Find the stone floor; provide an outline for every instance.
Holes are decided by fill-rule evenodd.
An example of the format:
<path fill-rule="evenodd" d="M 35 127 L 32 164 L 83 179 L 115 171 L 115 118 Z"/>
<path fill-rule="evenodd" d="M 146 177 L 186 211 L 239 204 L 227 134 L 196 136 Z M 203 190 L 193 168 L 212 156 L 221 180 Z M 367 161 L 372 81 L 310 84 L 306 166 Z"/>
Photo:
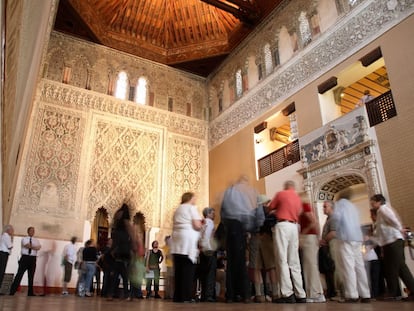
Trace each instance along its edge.
<path fill-rule="evenodd" d="M 407 311 L 414 311 L 414 302 L 380 302 L 378 301 L 366 304 L 356 303 L 351 304 L 347 303 L 329 302 L 325 303 L 290 304 L 254 303 L 249 304 L 237 303 L 228 304 L 220 302 L 214 303 L 198 303 L 184 304 L 174 303 L 169 300 L 144 299 L 131 301 L 119 300 L 107 301 L 101 297 L 82 298 L 71 295 L 67 296 L 53 295 L 29 297 L 22 293 L 18 293 L 14 296 L 0 296 L 0 311 L 106 311 L 124 311 L 142 309 L 146 311 L 209 311 L 213 309 L 219 311 L 260 310 L 267 310 L 271 309 L 281 311 L 318 311 L 333 310 L 340 311 L 344 310 L 367 311 L 386 311 L 390 310 Z"/>

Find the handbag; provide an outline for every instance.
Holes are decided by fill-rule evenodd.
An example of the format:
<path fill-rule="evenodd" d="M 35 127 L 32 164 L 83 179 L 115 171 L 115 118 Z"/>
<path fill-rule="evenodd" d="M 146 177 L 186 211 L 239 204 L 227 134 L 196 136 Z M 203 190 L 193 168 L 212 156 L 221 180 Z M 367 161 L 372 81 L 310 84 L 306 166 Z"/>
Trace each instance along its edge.
<path fill-rule="evenodd" d="M 154 272 L 153 270 L 149 270 L 149 271 L 145 273 L 145 278 L 148 279 L 154 279 Z"/>

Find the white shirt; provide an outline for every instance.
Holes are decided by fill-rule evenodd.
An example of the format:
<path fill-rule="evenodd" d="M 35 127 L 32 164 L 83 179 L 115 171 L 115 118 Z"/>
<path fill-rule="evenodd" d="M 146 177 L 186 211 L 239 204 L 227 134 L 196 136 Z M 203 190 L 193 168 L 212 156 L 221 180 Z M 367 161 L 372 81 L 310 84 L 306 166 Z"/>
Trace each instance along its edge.
<path fill-rule="evenodd" d="M 69 243 L 71 244 L 68 244 L 64 247 L 63 254 L 62 254 L 64 259 L 66 259 L 69 263 L 73 264 L 76 260 L 76 258 L 77 258 L 75 245 L 73 243 Z"/>
<path fill-rule="evenodd" d="M 362 253 L 364 261 L 369 261 L 378 260 L 378 256 L 373 247 L 374 246 L 368 245 L 366 245 Z"/>
<path fill-rule="evenodd" d="M 214 223 L 212 219 L 206 217 L 205 222 L 201 234 L 200 244 L 202 249 L 202 251 L 215 251 L 216 249 L 212 242 L 214 230 Z"/>
<path fill-rule="evenodd" d="M 0 238 L 0 250 L 1 252 L 5 252 L 10 254 L 11 250 L 13 246 L 12 240 L 10 235 L 6 232 L 4 232 Z"/>
<path fill-rule="evenodd" d="M 181 204 L 177 209 L 174 214 L 173 219 L 173 230 L 171 238 L 171 245 L 170 249 L 172 254 L 176 254 L 187 255 L 192 262 L 196 263 L 198 255 L 198 241 L 201 234 L 193 228 L 192 221 L 195 220 L 201 220 L 200 214 L 195 206 L 190 204 Z"/>
<path fill-rule="evenodd" d="M 29 255 L 29 249 L 23 246 L 30 243 L 30 236 L 25 236 L 27 237 L 22 238 L 21 243 L 21 254 L 24 255 L 37 256 L 37 254 L 38 250 L 32 249 Z M 32 237 L 31 236 L 32 241 L 32 243 L 31 241 L 33 247 L 39 247 L 41 246 L 39 241 L 36 238 Z"/>
<path fill-rule="evenodd" d="M 384 204 L 380 206 L 380 207 L 377 211 L 376 228 L 375 232 L 378 245 L 383 246 L 392 243 L 399 239 L 404 239 L 404 238 L 401 232 L 402 228 L 402 225 L 395 212 L 391 208 Z"/>

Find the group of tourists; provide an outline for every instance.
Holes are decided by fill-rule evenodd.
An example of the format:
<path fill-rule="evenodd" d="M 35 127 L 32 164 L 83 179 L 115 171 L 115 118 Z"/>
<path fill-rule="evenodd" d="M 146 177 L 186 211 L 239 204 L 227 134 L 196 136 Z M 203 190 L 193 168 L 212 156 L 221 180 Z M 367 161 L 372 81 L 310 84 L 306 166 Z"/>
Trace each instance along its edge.
<path fill-rule="evenodd" d="M 341 302 L 370 302 L 374 299 L 412 300 L 414 296 L 414 279 L 405 262 L 404 249 L 407 232 L 396 213 L 387 203 L 383 195 L 377 194 L 370 198 L 371 212 L 373 223 L 368 233 L 363 234 L 358 209 L 350 200 L 350 193 L 344 190 L 335 201 L 324 201 L 323 208 L 327 218 L 321 233 L 314 209 L 304 197 L 299 196 L 292 181 L 285 182 L 283 190 L 276 193 L 271 200 L 251 187 L 246 176 L 242 176 L 237 182 L 225 190 L 221 205 L 219 226 L 215 226 L 215 210 L 209 207 L 204 208 L 201 216 L 196 205 L 196 195 L 191 192 L 183 193 L 180 204 L 174 213 L 172 234 L 165 239 L 165 248 L 161 251 L 157 241 L 153 241 L 150 250 L 145 250 L 145 229 L 143 215 L 138 213 L 131 219 L 129 206 L 125 203 L 114 214 L 110 240 L 99 252 L 93 240 L 86 241 L 83 247 L 76 251 L 76 236 L 64 247 L 62 264 L 64 268 L 62 295 L 69 295 L 68 284 L 71 280 L 73 268 L 77 269 L 79 275 L 76 290 L 77 295 L 89 297 L 93 295 L 93 280 L 98 268 L 103 274 L 103 282 L 100 294 L 108 299 L 121 298 L 131 301 L 135 298 L 160 298 L 160 264 L 165 260 L 167 270 L 164 279 L 164 298 L 171 299 L 175 302 L 217 302 L 220 295 L 217 285 L 219 271 L 225 272 L 224 301 L 229 302 L 319 303 L 334 300 Z M 34 236 L 34 227 L 28 227 L 28 237 L 23 237 L 18 271 L 11 286 L 10 295 L 14 295 L 20 284 L 24 272 L 28 271 L 28 296 L 33 295 L 33 278 L 36 265 L 36 255 L 41 246 Z M 13 226 L 7 225 L 4 229 L 0 242 L 0 285 L 3 278 L 8 256 L 12 247 Z M 408 291 L 408 297 L 404 298 L 400 280 L 404 283 Z M 326 289 L 322 287 L 321 273 L 325 275 Z M 145 296 L 141 290 L 145 279 Z"/>

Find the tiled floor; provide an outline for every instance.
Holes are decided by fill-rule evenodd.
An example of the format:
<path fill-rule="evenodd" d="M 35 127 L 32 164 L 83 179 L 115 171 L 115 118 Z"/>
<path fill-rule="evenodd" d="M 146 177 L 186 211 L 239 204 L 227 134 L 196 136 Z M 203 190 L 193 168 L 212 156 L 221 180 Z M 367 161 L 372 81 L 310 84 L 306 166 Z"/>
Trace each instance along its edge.
<path fill-rule="evenodd" d="M 323 303 L 293 304 L 252 303 L 250 304 L 236 303 L 228 304 L 219 302 L 217 303 L 198 303 L 184 304 L 174 303 L 168 300 L 159 300 L 151 299 L 135 300 L 131 302 L 123 300 L 119 300 L 107 301 L 101 297 L 82 298 L 71 295 L 67 296 L 53 295 L 33 297 L 27 297 L 25 294 L 19 293 L 14 296 L 0 296 L 0 310 L 3 311 L 113 311 L 143 310 L 148 311 L 205 311 L 215 310 L 219 311 L 262 310 L 267 310 L 289 311 L 293 310 L 304 311 L 346 310 L 365 311 L 386 311 L 390 310 L 407 311 L 414 311 L 414 302 L 374 302 L 367 304 L 355 303 L 349 304 L 334 302 Z"/>

